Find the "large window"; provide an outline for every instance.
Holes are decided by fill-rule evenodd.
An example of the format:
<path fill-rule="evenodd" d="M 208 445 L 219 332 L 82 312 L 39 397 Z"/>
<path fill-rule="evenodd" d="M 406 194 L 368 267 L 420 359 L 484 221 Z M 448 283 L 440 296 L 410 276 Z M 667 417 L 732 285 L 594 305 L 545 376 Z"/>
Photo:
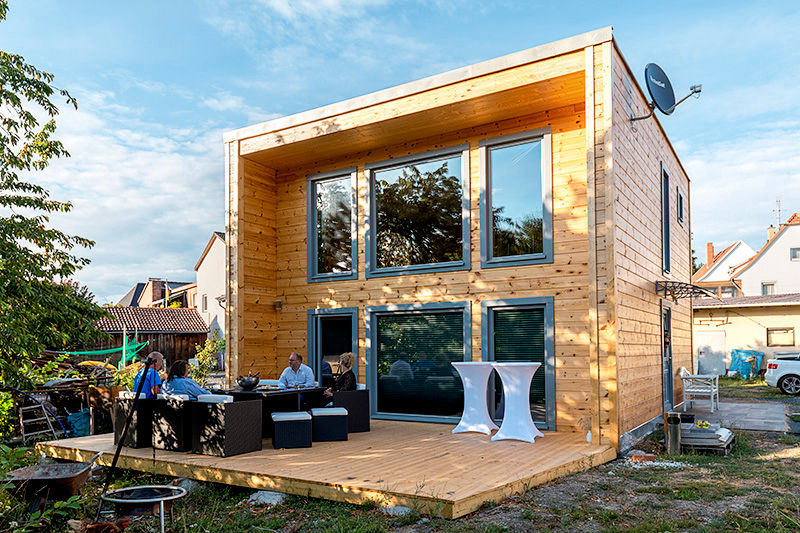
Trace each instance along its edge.
<path fill-rule="evenodd" d="M 661 168 L 661 181 L 662 185 L 661 189 L 662 197 L 661 208 L 662 230 L 662 268 L 664 273 L 669 273 L 670 269 L 670 204 L 669 199 L 670 195 L 669 178 L 669 174 L 665 166 L 662 161 Z"/>
<path fill-rule="evenodd" d="M 324 386 L 331 386 L 333 380 L 340 372 L 338 363 L 340 355 L 345 352 L 351 352 L 358 355 L 358 341 L 357 308 L 353 307 L 345 308 L 329 308 L 308 310 L 308 365 L 312 368 L 317 381 Z M 359 373 L 358 360 L 352 370 L 357 377 Z"/>
<path fill-rule="evenodd" d="M 794 328 L 788 327 L 786 328 L 767 328 L 767 347 L 780 346 L 795 346 L 794 332 Z"/>
<path fill-rule="evenodd" d="M 469 248 L 468 145 L 368 165 L 370 193 L 369 229 L 367 233 L 367 277 L 402 274 L 407 272 L 469 269 Z"/>
<path fill-rule="evenodd" d="M 379 307 L 367 307 L 368 356 L 372 370 L 370 388 L 373 392 L 373 411 L 379 417 L 410 420 L 457 421 L 463 409 L 463 385 L 451 362 L 469 360 L 471 352 L 469 338 L 469 304 L 461 302 Z"/>
<path fill-rule="evenodd" d="M 308 270 L 308 281 L 322 281 L 338 279 L 353 279 L 357 278 L 356 237 L 355 168 L 310 176 L 307 181 L 308 199 L 307 215 L 308 225 L 307 238 Z"/>
<path fill-rule="evenodd" d="M 540 297 L 482 302 L 482 355 L 485 360 L 501 362 L 537 362 L 541 364 L 534 375 L 529 393 L 531 413 L 533 419 L 537 426 L 544 429 L 555 430 L 555 396 L 553 310 L 553 297 Z M 503 417 L 505 407 L 501 381 L 496 374 L 490 393 L 490 409 L 498 420 Z"/>
<path fill-rule="evenodd" d="M 551 147 L 549 129 L 541 129 L 480 141 L 481 165 L 481 261 L 483 267 L 489 267 L 552 262 L 552 208 Z"/>

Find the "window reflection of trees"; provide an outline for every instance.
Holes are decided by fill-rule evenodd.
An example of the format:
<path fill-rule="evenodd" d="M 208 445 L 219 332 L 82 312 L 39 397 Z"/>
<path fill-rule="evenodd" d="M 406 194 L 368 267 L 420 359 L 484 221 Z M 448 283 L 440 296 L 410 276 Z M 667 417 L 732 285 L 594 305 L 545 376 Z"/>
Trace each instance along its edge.
<path fill-rule="evenodd" d="M 376 238 L 377 267 L 382 268 L 456 261 L 462 260 L 462 194 L 461 177 L 448 173 L 448 163 L 460 169 L 460 158 L 453 158 L 443 162 L 438 168 L 429 171 L 410 165 L 402 169 L 401 176 L 381 178 L 381 172 L 376 173 L 375 186 L 375 196 L 377 225 Z"/>
<path fill-rule="evenodd" d="M 352 271 L 351 204 L 350 177 L 316 183 L 317 263 L 317 273 L 338 273 Z"/>
<path fill-rule="evenodd" d="M 543 253 L 543 219 L 530 214 L 525 215 L 516 220 L 510 217 L 503 216 L 504 206 L 492 208 L 493 248 L 493 257 L 502 257 L 535 254 Z"/>

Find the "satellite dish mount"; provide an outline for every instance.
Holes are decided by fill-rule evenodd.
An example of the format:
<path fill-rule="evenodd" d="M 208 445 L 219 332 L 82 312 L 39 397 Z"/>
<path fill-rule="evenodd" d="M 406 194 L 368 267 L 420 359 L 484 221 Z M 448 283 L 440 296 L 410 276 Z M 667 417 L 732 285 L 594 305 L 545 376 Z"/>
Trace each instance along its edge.
<path fill-rule="evenodd" d="M 656 63 L 649 63 L 645 68 L 645 83 L 652 100 L 648 105 L 650 112 L 646 115 L 638 117 L 631 117 L 629 121 L 633 122 L 646 119 L 650 117 L 654 114 L 656 108 L 664 114 L 671 115 L 675 108 L 691 96 L 699 95 L 703 86 L 699 84 L 691 86 L 689 94 L 676 102 L 673 88 L 669 79 L 662 69 Z"/>

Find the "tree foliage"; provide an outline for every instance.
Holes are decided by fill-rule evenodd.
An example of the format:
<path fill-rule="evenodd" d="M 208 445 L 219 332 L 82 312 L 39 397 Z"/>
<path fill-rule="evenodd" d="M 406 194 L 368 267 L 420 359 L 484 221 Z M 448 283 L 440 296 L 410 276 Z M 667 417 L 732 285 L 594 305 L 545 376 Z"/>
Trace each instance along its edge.
<path fill-rule="evenodd" d="M 317 273 L 334 273 L 350 271 L 352 267 L 351 205 L 349 185 L 349 178 L 342 180 L 335 180 L 319 183 L 316 188 L 317 192 L 316 202 L 317 214 Z"/>
<path fill-rule="evenodd" d="M 401 176 L 394 180 L 376 178 L 377 229 L 376 242 L 378 268 L 456 261 L 462 260 L 462 195 L 461 178 L 448 172 L 448 162 L 444 161 L 437 169 L 422 172 L 415 164 L 404 168 Z"/>
<path fill-rule="evenodd" d="M 90 293 L 68 279 L 89 261 L 73 252 L 74 248 L 89 248 L 95 244 L 86 238 L 70 235 L 49 226 L 49 214 L 70 212 L 71 203 L 54 200 L 43 187 L 29 180 L 31 174 L 46 168 L 52 159 L 69 155 L 61 142 L 53 138 L 58 110 L 52 98 L 58 96 L 77 108 L 77 103 L 68 92 L 53 85 L 53 75 L 28 64 L 21 55 L 0 51 L 0 380 L 7 385 L 29 385 L 30 358 L 38 356 L 45 349 L 61 350 L 77 346 L 99 336 L 94 324 L 105 312 L 94 303 Z M 0 21 L 4 20 L 8 8 L 6 0 L 0 0 Z"/>

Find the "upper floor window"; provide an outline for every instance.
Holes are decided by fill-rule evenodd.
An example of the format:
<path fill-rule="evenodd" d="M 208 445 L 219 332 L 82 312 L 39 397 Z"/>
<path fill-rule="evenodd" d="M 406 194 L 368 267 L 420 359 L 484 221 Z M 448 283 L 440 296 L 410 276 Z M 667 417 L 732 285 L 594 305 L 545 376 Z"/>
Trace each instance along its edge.
<path fill-rule="evenodd" d="M 676 188 L 677 198 L 677 219 L 679 223 L 684 224 L 684 198 L 682 192 L 679 187 Z"/>
<path fill-rule="evenodd" d="M 481 170 L 481 267 L 489 267 L 552 262 L 552 207 L 551 138 L 549 128 L 546 128 L 480 141 Z"/>
<path fill-rule="evenodd" d="M 208 310 L 208 303 L 207 296 L 208 295 L 204 294 L 202 296 L 202 312 L 207 312 Z"/>
<path fill-rule="evenodd" d="M 370 195 L 369 228 L 367 232 L 367 277 L 394 275 L 410 272 L 469 269 L 469 223 L 468 144 L 368 165 Z"/>
<path fill-rule="evenodd" d="M 784 328 L 767 328 L 767 347 L 778 346 L 795 346 L 794 332 L 794 328 L 790 327 Z"/>
<path fill-rule="evenodd" d="M 307 207 L 308 281 L 321 281 L 339 279 L 353 279 L 357 278 L 356 239 L 356 209 L 355 186 L 356 169 L 352 168 L 343 170 L 309 176 L 307 181 L 308 201 Z"/>
<path fill-rule="evenodd" d="M 793 261 L 800 261 L 800 248 L 791 248 L 790 251 L 790 260 Z"/>
<path fill-rule="evenodd" d="M 761 294 L 764 295 L 771 295 L 775 294 L 775 282 L 762 282 L 761 285 Z"/>
<path fill-rule="evenodd" d="M 724 298 L 731 298 L 736 296 L 736 291 L 734 287 L 722 287 L 721 290 L 721 297 Z"/>
<path fill-rule="evenodd" d="M 670 227 L 669 208 L 670 204 L 669 200 L 670 194 L 669 181 L 669 174 L 665 166 L 662 161 L 661 166 L 661 187 L 662 199 L 661 206 L 662 212 L 661 216 L 662 222 L 662 268 L 664 273 L 670 273 Z"/>

